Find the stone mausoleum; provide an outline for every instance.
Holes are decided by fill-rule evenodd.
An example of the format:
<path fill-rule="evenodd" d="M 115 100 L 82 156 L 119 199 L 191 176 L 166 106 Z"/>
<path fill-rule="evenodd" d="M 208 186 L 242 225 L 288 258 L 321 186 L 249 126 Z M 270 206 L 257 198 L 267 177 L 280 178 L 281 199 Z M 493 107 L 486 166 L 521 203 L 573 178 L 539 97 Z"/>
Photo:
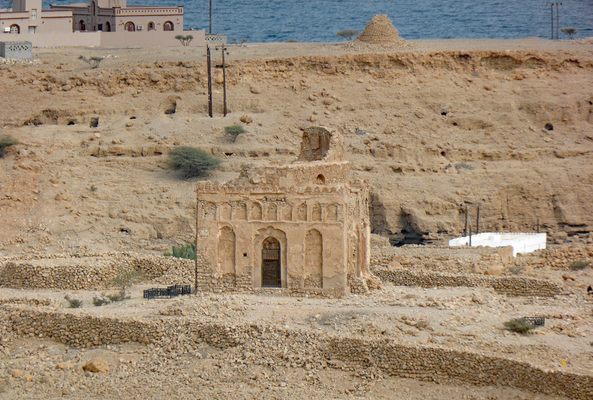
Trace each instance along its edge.
<path fill-rule="evenodd" d="M 369 276 L 370 246 L 369 191 L 367 182 L 350 180 L 350 163 L 344 160 L 342 139 L 338 133 L 321 127 L 304 129 L 300 155 L 295 162 L 285 165 L 245 169 L 236 180 L 223 184 L 200 182 L 197 188 L 197 246 L 207 262 L 201 264 L 199 274 L 201 288 L 208 290 L 276 288 L 340 295 L 348 292 L 352 284 L 357 286 Z"/>

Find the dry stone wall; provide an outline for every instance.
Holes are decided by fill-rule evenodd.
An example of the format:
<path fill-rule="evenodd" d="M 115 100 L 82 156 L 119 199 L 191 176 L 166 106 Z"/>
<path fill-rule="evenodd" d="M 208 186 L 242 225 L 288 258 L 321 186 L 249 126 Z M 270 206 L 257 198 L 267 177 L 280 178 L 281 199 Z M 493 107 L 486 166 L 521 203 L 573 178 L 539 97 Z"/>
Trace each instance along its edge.
<path fill-rule="evenodd" d="M 229 354 L 233 362 L 267 362 L 271 364 L 285 364 L 293 366 L 326 366 L 356 371 L 373 369 L 392 376 L 404 377 L 443 383 L 454 380 L 479 385 L 503 385 L 545 394 L 565 396 L 569 398 L 587 400 L 593 398 L 593 376 L 572 374 L 561 371 L 547 371 L 527 363 L 475 353 L 432 347 L 402 345 L 388 339 L 376 339 L 345 337 L 252 324 L 246 325 L 231 325 L 185 321 L 164 318 L 156 320 L 123 320 L 112 318 L 102 318 L 71 312 L 64 313 L 47 310 L 42 311 L 19 306 L 5 306 L 0 309 L 0 320 L 5 321 L 12 333 L 21 336 L 46 337 L 72 346 L 91 347 L 102 344 L 133 342 L 148 344 L 171 352 L 191 350 L 204 342 L 221 349 L 240 347 L 241 352 Z"/>
<path fill-rule="evenodd" d="M 141 272 L 145 280 L 153 282 L 158 285 L 189 284 L 193 287 L 195 277 L 194 273 L 195 267 L 193 260 L 151 255 L 141 255 L 133 253 L 111 253 L 107 254 L 77 256 L 59 255 L 42 258 L 33 256 L 27 259 L 13 258 L 0 259 L 0 287 L 69 290 L 101 290 L 113 287 L 113 280 L 121 271 L 134 270 Z M 202 292 L 227 293 L 234 292 L 255 292 L 272 293 L 276 295 L 328 297 L 341 297 L 346 293 L 340 289 L 298 288 L 270 289 L 253 289 L 253 277 L 249 274 L 215 274 L 202 256 L 198 254 L 198 290 Z"/>
<path fill-rule="evenodd" d="M 443 287 L 489 287 L 500 293 L 513 296 L 530 296 L 551 297 L 561 294 L 562 290 L 559 286 L 551 282 L 543 280 L 530 278 L 509 276 L 497 277 L 474 274 L 468 274 L 460 275 L 430 272 L 426 272 L 404 269 L 398 269 L 387 267 L 374 267 L 372 272 L 383 281 L 392 283 L 401 286 L 417 286 L 426 288 Z"/>
<path fill-rule="evenodd" d="M 511 250 L 510 258 L 504 248 L 455 248 L 432 246 L 416 246 L 394 247 L 381 245 L 372 248 L 371 265 L 389 265 L 395 261 L 408 269 L 413 269 L 452 273 L 473 272 L 486 272 L 494 270 L 502 270 L 513 263 Z"/>
<path fill-rule="evenodd" d="M 62 255 L 47 258 L 15 259 L 8 259 L 0 260 L 0 287 L 77 290 L 84 289 L 103 289 L 111 287 L 113 279 L 122 271 L 133 269 L 142 273 L 146 280 L 156 280 L 161 284 L 192 284 L 194 279 L 194 262 L 190 260 L 168 257 L 122 253 L 110 253 L 112 254 L 91 255 L 80 257 L 70 257 Z M 199 263 L 205 262 L 200 259 Z"/>

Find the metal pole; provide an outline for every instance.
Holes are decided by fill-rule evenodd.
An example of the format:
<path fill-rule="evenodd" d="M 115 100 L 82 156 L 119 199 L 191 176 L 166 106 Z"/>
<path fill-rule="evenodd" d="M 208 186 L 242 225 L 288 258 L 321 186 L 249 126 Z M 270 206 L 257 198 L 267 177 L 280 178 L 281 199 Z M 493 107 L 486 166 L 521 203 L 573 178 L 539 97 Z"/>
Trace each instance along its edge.
<path fill-rule="evenodd" d="M 464 236 L 467 236 L 468 234 L 468 208 L 466 204 L 465 209 L 465 223 L 464 232 Z"/>
<path fill-rule="evenodd" d="M 555 39 L 554 38 L 554 3 L 550 3 L 551 19 L 551 40 Z"/>
<path fill-rule="evenodd" d="M 536 232 L 539 233 L 540 233 L 540 224 L 539 217 L 537 217 L 536 222 Z"/>
<path fill-rule="evenodd" d="M 214 117 L 213 116 L 212 103 L 212 86 L 211 65 L 211 53 L 210 48 L 207 44 L 207 64 L 208 86 L 208 113 L 210 118 Z"/>
<path fill-rule="evenodd" d="M 476 225 L 476 234 L 479 234 L 480 230 L 480 205 L 478 205 L 477 208 Z"/>
<path fill-rule="evenodd" d="M 223 79 L 223 113 L 226 118 L 227 112 L 227 95 L 226 76 L 225 55 L 226 48 L 223 44 L 222 49 L 222 59 Z"/>
<path fill-rule="evenodd" d="M 559 40 L 559 6 L 563 5 L 562 4 L 557 2 L 556 5 L 556 39 Z"/>
<path fill-rule="evenodd" d="M 472 235 L 471 224 L 469 227 L 469 247 L 473 246 L 472 245 Z"/>
<path fill-rule="evenodd" d="M 198 231 L 199 227 L 198 223 L 199 213 L 199 193 L 196 187 L 196 205 L 195 228 L 196 231 L 195 236 L 195 249 L 194 272 L 194 294 L 197 294 L 198 288 L 198 239 L 199 235 Z"/>
<path fill-rule="evenodd" d="M 208 33 L 211 34 L 212 34 L 212 0 L 209 0 L 209 29 Z"/>

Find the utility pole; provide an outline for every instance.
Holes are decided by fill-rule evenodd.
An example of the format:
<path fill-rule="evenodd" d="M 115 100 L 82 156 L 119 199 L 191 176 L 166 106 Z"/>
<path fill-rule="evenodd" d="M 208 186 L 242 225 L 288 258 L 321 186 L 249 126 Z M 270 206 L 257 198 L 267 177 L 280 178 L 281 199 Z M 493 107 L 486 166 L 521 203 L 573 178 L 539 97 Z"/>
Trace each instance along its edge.
<path fill-rule="evenodd" d="M 225 53 L 228 54 L 227 52 L 227 48 L 224 44 L 220 46 L 220 47 L 222 54 L 222 59 L 223 81 L 223 113 L 226 118 L 227 112 L 227 95 L 226 74 Z"/>
<path fill-rule="evenodd" d="M 209 0 L 209 29 L 208 33 L 211 34 L 212 34 L 212 0 Z"/>
<path fill-rule="evenodd" d="M 465 209 L 465 223 L 464 232 L 464 236 L 468 236 L 468 218 L 469 220 L 468 211 L 468 207 L 466 204 Z"/>
<path fill-rule="evenodd" d="M 563 4 L 560 2 L 556 2 L 556 38 L 558 41 L 559 37 L 559 7 Z"/>
<path fill-rule="evenodd" d="M 196 202 L 195 231 L 196 229 L 195 238 L 195 248 L 194 271 L 194 294 L 198 295 L 197 294 L 198 288 L 198 243 L 199 233 L 198 231 L 199 227 L 198 223 L 199 213 L 199 193 L 196 187 Z"/>
<path fill-rule="evenodd" d="M 551 19 L 551 33 L 550 40 L 553 40 L 554 38 L 554 3 L 550 3 L 550 9 L 551 15 L 550 13 Z"/>
<path fill-rule="evenodd" d="M 480 232 L 480 207 L 479 203 L 477 207 L 476 224 L 476 230 L 475 234 L 479 234 Z"/>
<path fill-rule="evenodd" d="M 213 116 L 212 101 L 212 86 L 211 65 L 211 52 L 210 47 L 207 43 L 207 59 L 208 91 L 208 113 L 210 118 L 214 117 Z"/>
<path fill-rule="evenodd" d="M 562 2 L 552 2 L 546 4 L 550 6 L 551 35 L 549 39 L 554 40 L 554 38 L 559 39 L 559 7 L 563 5 Z M 555 17 L 556 21 L 556 25 L 554 22 L 554 8 L 556 9 L 556 13 Z"/>

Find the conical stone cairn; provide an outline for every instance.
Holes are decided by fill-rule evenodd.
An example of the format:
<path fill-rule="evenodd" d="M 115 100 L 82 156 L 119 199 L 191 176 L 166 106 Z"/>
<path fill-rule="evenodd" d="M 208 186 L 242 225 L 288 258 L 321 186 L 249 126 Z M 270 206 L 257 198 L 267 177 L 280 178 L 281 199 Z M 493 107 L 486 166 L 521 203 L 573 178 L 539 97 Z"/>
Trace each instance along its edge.
<path fill-rule="evenodd" d="M 397 30 L 393 25 L 392 22 L 387 15 L 375 15 L 367 25 L 362 34 L 358 37 L 357 41 L 373 44 L 391 44 L 400 42 L 399 34 Z"/>

